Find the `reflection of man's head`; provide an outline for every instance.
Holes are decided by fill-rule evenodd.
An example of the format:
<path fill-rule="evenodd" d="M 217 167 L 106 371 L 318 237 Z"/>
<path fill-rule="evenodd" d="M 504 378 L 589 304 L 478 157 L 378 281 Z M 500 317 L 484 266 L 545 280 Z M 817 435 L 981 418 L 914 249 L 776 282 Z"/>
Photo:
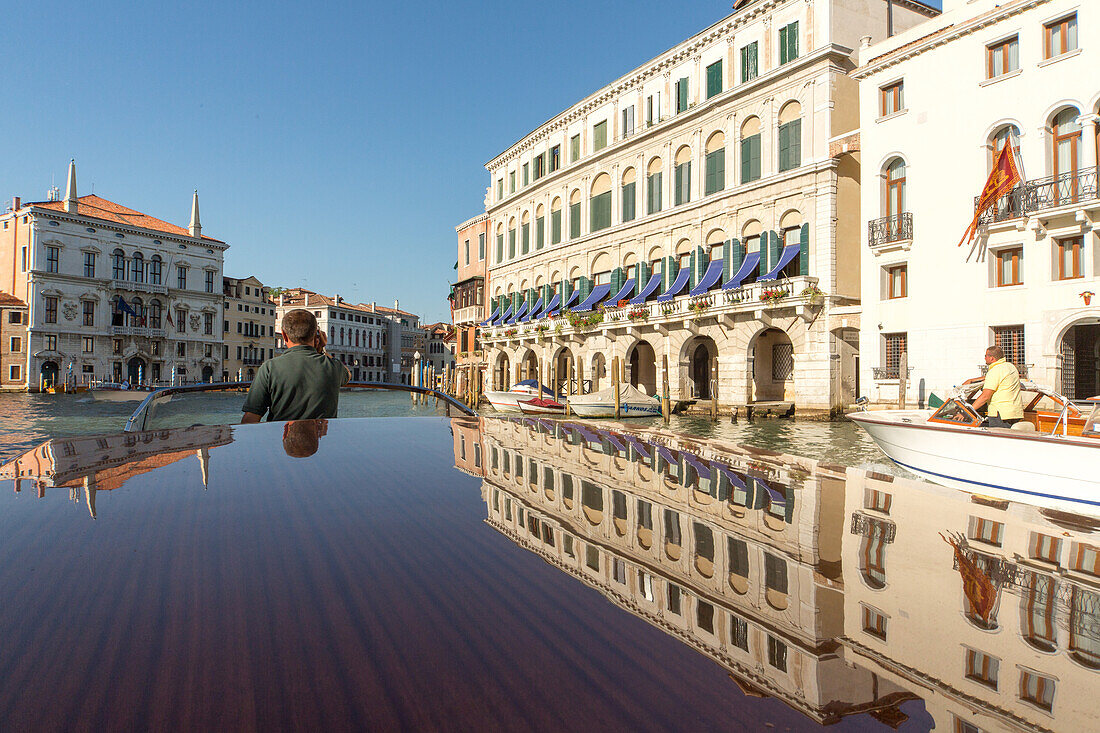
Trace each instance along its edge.
<path fill-rule="evenodd" d="M 287 455 L 296 458 L 302 458 L 311 456 L 317 452 L 320 438 L 327 433 L 327 419 L 309 419 L 305 420 L 289 421 L 285 423 L 283 434 L 283 446 Z"/>

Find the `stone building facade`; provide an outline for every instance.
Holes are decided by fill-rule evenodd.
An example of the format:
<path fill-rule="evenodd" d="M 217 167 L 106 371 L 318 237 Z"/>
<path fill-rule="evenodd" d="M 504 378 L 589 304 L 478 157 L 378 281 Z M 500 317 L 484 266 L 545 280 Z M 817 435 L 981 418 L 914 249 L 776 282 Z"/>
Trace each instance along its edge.
<path fill-rule="evenodd" d="M 25 372 L 30 390 L 68 377 L 79 382 L 101 379 L 146 384 L 209 381 L 221 375 L 222 271 L 226 243 L 201 234 L 197 193 L 192 197 L 191 220 L 186 229 L 94 195 L 77 196 L 75 163 L 70 164 L 66 198 L 30 203 L 15 199 L 10 209 L 0 217 L 0 286 L 28 304 L 28 327 Z"/>
<path fill-rule="evenodd" d="M 27 305 L 21 300 L 7 293 L 0 292 L 0 391 L 21 391 L 27 388 L 26 370 L 27 362 Z"/>
<path fill-rule="evenodd" d="M 807 408 L 832 409 L 854 399 L 859 288 L 859 152 L 829 144 L 858 128 L 858 87 L 850 75 L 861 36 L 886 37 L 886 6 L 837 0 L 763 0 L 738 4 L 733 14 L 635 69 L 552 118 L 487 163 L 490 179 L 486 213 L 490 221 L 490 319 L 483 333 L 492 385 L 504 389 L 536 369 L 564 374 L 565 362 L 577 362 L 585 389 L 606 388 L 612 358 L 621 358 L 629 381 L 654 393 L 665 357 L 673 399 L 709 399 L 715 386 L 722 406 L 785 400 Z M 936 15 L 936 11 L 920 3 L 898 1 L 893 6 L 893 28 L 902 30 Z M 716 362 L 717 385 L 710 379 Z"/>
<path fill-rule="evenodd" d="M 490 243 L 490 219 L 486 214 L 480 214 L 456 227 L 458 246 L 456 281 L 452 287 L 452 320 L 455 328 L 458 389 L 463 392 L 472 373 L 480 370 L 484 384 L 484 374 L 487 364 L 481 342 L 481 325 L 489 314 L 485 309 L 488 298 L 486 292 L 488 281 L 488 255 Z"/>
<path fill-rule="evenodd" d="M 1092 71 L 1100 61 L 1100 5 L 1065 0 L 945 0 L 943 16 L 861 50 L 858 70 L 863 164 L 861 259 L 863 329 L 860 340 L 862 392 L 875 402 L 894 402 L 898 397 L 900 355 L 908 355 L 908 404 L 923 404 L 933 391 L 941 397 L 953 386 L 981 373 L 984 348 L 997 343 L 1030 379 L 1080 400 L 1100 391 L 1100 261 L 1098 165 L 1100 161 L 1100 85 Z M 975 205 L 998 154 L 1008 145 L 1024 180 L 981 217 L 974 242 L 957 247 L 974 215 Z"/>
<path fill-rule="evenodd" d="M 268 289 L 254 275 L 243 279 L 223 277 L 224 310 L 223 335 L 223 381 L 252 380 L 258 367 L 266 360 L 274 357 L 276 308 Z"/>
<path fill-rule="evenodd" d="M 318 325 L 328 336 L 327 351 L 346 365 L 351 373 L 353 381 L 396 383 L 400 380 L 390 370 L 394 345 L 393 333 L 394 325 L 389 315 L 382 313 L 375 304 L 354 304 L 343 299 L 339 294 L 329 297 L 301 288 L 292 288 L 281 292 L 275 312 L 276 351 L 286 348 L 280 335 L 282 319 L 286 312 L 299 308 L 311 311 L 318 320 Z"/>

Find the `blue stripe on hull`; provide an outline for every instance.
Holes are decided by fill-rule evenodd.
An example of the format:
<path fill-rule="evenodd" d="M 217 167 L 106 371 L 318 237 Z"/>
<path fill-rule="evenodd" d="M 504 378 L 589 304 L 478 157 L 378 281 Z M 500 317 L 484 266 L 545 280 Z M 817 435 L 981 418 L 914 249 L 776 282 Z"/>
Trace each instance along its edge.
<path fill-rule="evenodd" d="M 1096 506 L 1100 506 L 1100 501 L 1092 501 L 1045 493 L 1013 488 L 951 476 L 915 467 L 892 458 L 892 461 L 905 468 L 918 473 L 930 475 L 970 484 L 991 488 L 1014 493 L 1019 493 L 1046 498 L 1085 504 Z"/>

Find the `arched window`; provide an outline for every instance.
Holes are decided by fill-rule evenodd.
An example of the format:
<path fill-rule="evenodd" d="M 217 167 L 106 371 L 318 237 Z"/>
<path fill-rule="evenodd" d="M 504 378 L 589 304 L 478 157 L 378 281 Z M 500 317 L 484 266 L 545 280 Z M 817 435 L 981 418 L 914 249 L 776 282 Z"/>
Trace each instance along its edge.
<path fill-rule="evenodd" d="M 724 189 L 725 181 L 725 138 L 723 132 L 719 131 L 711 135 L 706 144 L 704 195 L 710 195 Z"/>
<path fill-rule="evenodd" d="M 799 102 L 791 101 L 780 110 L 778 133 L 778 170 L 782 172 L 798 168 L 801 164 L 801 108 Z"/>
<path fill-rule="evenodd" d="M 1022 633 L 1025 639 L 1030 645 L 1043 651 L 1053 651 L 1057 648 L 1055 622 L 1055 603 L 1054 581 L 1051 577 L 1028 570 L 1023 586 L 1021 615 Z"/>
<path fill-rule="evenodd" d="M 551 244 L 557 244 L 561 242 L 562 238 L 562 200 L 556 196 L 551 203 L 551 226 Z"/>
<path fill-rule="evenodd" d="M 741 126 L 740 154 L 741 160 L 741 184 L 747 183 L 758 180 L 761 176 L 761 125 L 759 117 L 750 117 Z"/>
<path fill-rule="evenodd" d="M 1076 181 L 1071 182 L 1067 179 L 1075 179 L 1081 164 L 1081 126 L 1078 121 L 1079 111 L 1073 107 L 1062 110 L 1054 118 L 1051 125 L 1052 137 L 1052 150 L 1053 176 L 1066 180 L 1066 185 L 1055 184 L 1055 189 L 1064 192 L 1071 189 L 1075 200 L 1076 192 Z"/>
<path fill-rule="evenodd" d="M 656 157 L 649 162 L 647 169 L 647 214 L 653 214 L 662 210 L 662 162 L 660 158 Z"/>
<path fill-rule="evenodd" d="M 153 255 L 149 263 L 150 275 L 150 283 L 158 285 L 162 283 L 162 258 L 158 255 Z"/>
<path fill-rule="evenodd" d="M 883 589 L 886 585 L 886 579 L 885 558 L 886 544 L 884 540 L 886 527 L 883 523 L 876 521 L 870 521 L 865 529 L 859 551 L 859 561 L 861 574 L 868 586 L 874 589 Z"/>
<path fill-rule="evenodd" d="M 677 152 L 675 158 L 674 205 L 679 205 L 689 202 L 691 198 L 691 162 L 692 152 L 689 146 L 682 146 Z"/>
<path fill-rule="evenodd" d="M 710 261 L 721 260 L 725 257 L 725 253 L 724 248 L 726 240 L 726 236 L 724 230 L 720 229 L 714 229 L 707 235 L 706 242 Z"/>
<path fill-rule="evenodd" d="M 148 320 L 148 324 L 150 328 L 157 329 L 161 329 L 162 319 L 162 304 L 158 299 L 154 299 L 149 303 Z"/>
<path fill-rule="evenodd" d="M 1070 652 L 1077 661 L 1093 669 L 1100 669 L 1100 631 L 1097 627 L 1097 610 L 1100 606 L 1100 593 L 1074 585 L 1072 591 L 1069 627 L 1070 631 Z"/>
<path fill-rule="evenodd" d="M 116 248 L 112 253 L 112 278 L 116 280 L 126 280 L 126 265 L 125 254 L 120 248 Z"/>
<path fill-rule="evenodd" d="M 132 264 L 132 270 L 133 282 L 140 283 L 144 282 L 145 276 L 144 258 L 141 252 L 135 252 Z"/>
<path fill-rule="evenodd" d="M 496 261 L 498 264 L 504 261 L 504 233 L 503 224 L 498 224 L 496 232 Z"/>
<path fill-rule="evenodd" d="M 995 132 L 991 139 L 991 154 L 989 162 L 989 168 L 992 169 L 1000 153 L 1007 145 L 1011 144 L 1013 149 L 1013 153 L 1018 153 L 1019 149 L 1019 129 L 1014 125 L 1004 125 Z"/>
<path fill-rule="evenodd" d="M 622 222 L 626 222 L 634 220 L 636 213 L 636 170 L 632 167 L 628 167 L 624 172 L 622 178 L 622 199 L 621 218 Z"/>
<path fill-rule="evenodd" d="M 594 180 L 591 188 L 590 205 L 590 231 L 594 232 L 611 227 L 611 180 L 609 174 L 601 173 Z"/>
<path fill-rule="evenodd" d="M 517 223 L 515 217 L 509 219 L 508 228 L 508 259 L 511 260 L 516 257 L 517 233 Z"/>
<path fill-rule="evenodd" d="M 535 229 L 535 250 L 542 249 L 545 244 L 545 207 L 541 204 L 536 208 Z"/>
<path fill-rule="evenodd" d="M 340 329 L 339 336 L 339 343 L 340 345 L 344 345 L 345 337 L 345 330 L 342 326 Z"/>
<path fill-rule="evenodd" d="M 529 253 L 530 249 L 531 236 L 530 225 L 530 214 L 528 211 L 524 211 L 521 218 L 521 253 L 525 255 Z"/>
<path fill-rule="evenodd" d="M 574 189 L 570 195 L 569 206 L 570 239 L 574 239 L 580 237 L 581 233 L 581 202 L 582 196 L 579 189 Z"/>
<path fill-rule="evenodd" d="M 894 158 L 887 164 L 885 172 L 885 215 L 896 221 L 906 209 L 906 163 L 900 158 Z"/>
<path fill-rule="evenodd" d="M 144 305 L 143 300 L 139 297 L 134 297 L 129 303 L 130 306 L 137 315 L 129 315 L 129 325 L 133 327 L 141 327 L 145 325 L 144 314 Z"/>

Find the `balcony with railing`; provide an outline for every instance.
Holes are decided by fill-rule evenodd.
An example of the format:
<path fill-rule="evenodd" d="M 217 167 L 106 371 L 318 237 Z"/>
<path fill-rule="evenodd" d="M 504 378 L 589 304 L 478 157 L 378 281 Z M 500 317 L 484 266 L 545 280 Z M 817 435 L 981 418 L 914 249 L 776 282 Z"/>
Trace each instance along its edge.
<path fill-rule="evenodd" d="M 870 247 L 874 248 L 889 244 L 908 242 L 913 239 L 913 216 L 911 212 L 904 212 L 900 214 L 868 221 L 868 242 Z"/>
<path fill-rule="evenodd" d="M 464 325 L 479 322 L 484 319 L 484 306 L 480 305 L 476 305 L 460 308 L 455 308 L 453 318 L 454 325 Z"/>
<path fill-rule="evenodd" d="M 673 328 L 694 328 L 696 323 L 711 318 L 720 320 L 741 313 L 752 313 L 756 318 L 767 320 L 785 308 L 809 320 L 817 310 L 810 308 L 823 302 L 824 294 L 817 288 L 818 278 L 809 276 L 798 276 L 787 279 L 748 284 L 732 290 L 714 290 L 697 296 L 683 295 L 666 302 L 651 301 L 641 304 L 612 305 L 581 314 L 564 314 L 517 323 L 491 326 L 482 331 L 482 339 L 487 345 L 512 340 L 535 340 L 554 337 L 571 338 L 617 330 L 652 328 L 662 334 Z"/>
<path fill-rule="evenodd" d="M 246 356 L 241 359 L 244 366 L 257 366 L 261 365 L 266 360 L 262 357 L 258 356 Z"/>
<path fill-rule="evenodd" d="M 1098 167 L 1094 167 L 1030 181 L 1022 183 L 1000 199 L 978 219 L 980 224 L 998 223 L 1024 217 L 1028 214 L 1063 207 L 1077 206 L 1088 203 L 1100 206 L 1100 189 L 1098 185 Z M 974 202 L 976 208 L 980 197 L 975 197 Z"/>
<path fill-rule="evenodd" d="M 152 338 L 166 338 L 166 330 L 159 328 L 153 328 L 130 326 L 111 326 L 111 336 L 142 336 Z"/>
<path fill-rule="evenodd" d="M 167 294 L 168 290 L 166 285 L 160 284 L 155 284 L 148 282 L 141 282 L 130 280 L 114 278 L 111 283 L 112 288 L 118 290 L 124 290 L 132 292 L 140 292 L 156 294 Z"/>

